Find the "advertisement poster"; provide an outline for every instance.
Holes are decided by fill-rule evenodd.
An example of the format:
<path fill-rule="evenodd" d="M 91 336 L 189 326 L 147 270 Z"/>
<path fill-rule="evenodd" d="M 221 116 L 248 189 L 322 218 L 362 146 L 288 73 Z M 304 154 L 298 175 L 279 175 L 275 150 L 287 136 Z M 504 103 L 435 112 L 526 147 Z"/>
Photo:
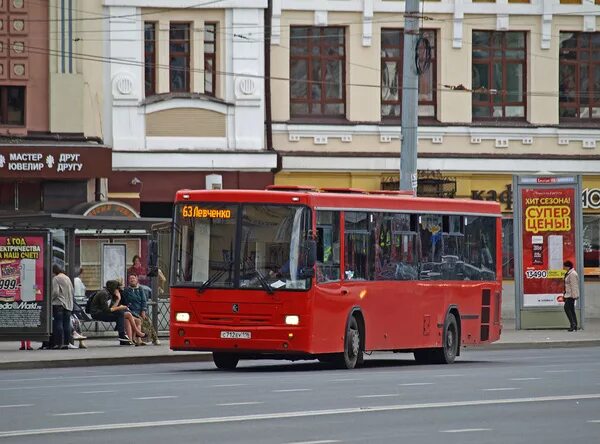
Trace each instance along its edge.
<path fill-rule="evenodd" d="M 563 264 L 564 260 L 571 260 L 575 265 L 576 259 L 575 230 L 576 226 L 574 218 L 575 210 L 575 190 L 571 188 L 523 188 L 521 191 L 523 235 L 523 307 L 550 307 L 562 305 L 562 296 L 564 288 L 564 277 Z"/>
<path fill-rule="evenodd" d="M 49 332 L 49 324 L 48 320 L 50 299 L 48 249 L 50 233 L 44 232 L 1 230 L 0 235 L 0 338 L 5 339 L 9 338 L 34 339 L 47 336 Z"/>

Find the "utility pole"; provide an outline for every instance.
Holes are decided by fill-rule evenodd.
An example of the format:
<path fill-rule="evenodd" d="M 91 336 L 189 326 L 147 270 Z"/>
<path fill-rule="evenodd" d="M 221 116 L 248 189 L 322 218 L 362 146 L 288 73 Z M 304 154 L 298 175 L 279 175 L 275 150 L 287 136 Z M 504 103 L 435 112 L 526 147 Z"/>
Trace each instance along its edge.
<path fill-rule="evenodd" d="M 405 9 L 404 43 L 403 52 L 403 65 L 401 132 L 400 183 L 400 190 L 411 191 L 416 195 L 417 183 L 417 140 L 418 118 L 418 77 L 415 62 L 415 54 L 419 31 L 419 0 L 406 0 Z"/>

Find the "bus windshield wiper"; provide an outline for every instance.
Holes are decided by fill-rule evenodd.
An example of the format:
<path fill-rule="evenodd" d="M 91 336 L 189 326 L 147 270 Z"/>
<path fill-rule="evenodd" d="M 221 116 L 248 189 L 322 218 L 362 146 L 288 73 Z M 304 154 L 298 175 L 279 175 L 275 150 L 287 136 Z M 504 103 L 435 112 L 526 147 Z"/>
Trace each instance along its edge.
<path fill-rule="evenodd" d="M 197 290 L 198 293 L 201 293 L 208 288 L 225 273 L 225 269 L 217 272 L 208 278 Z"/>
<path fill-rule="evenodd" d="M 274 290 L 259 270 L 255 268 L 254 270 L 261 285 L 265 291 L 269 294 L 273 294 Z"/>
<path fill-rule="evenodd" d="M 265 276 L 261 273 L 257 267 L 253 266 L 250 260 L 246 260 L 246 264 L 250 265 L 251 270 L 255 273 L 259 282 L 265 291 L 269 294 L 273 294 L 275 292 L 274 291 L 273 287 L 269 284 L 265 278 Z"/>

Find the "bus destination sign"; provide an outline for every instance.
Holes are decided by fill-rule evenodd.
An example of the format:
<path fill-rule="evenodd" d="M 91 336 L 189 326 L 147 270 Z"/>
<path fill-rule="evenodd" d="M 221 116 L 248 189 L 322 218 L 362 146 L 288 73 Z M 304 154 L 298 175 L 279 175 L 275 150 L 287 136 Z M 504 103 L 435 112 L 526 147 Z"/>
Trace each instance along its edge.
<path fill-rule="evenodd" d="M 194 205 L 186 205 L 182 207 L 182 215 L 184 218 L 215 219 L 230 219 L 232 215 L 232 211 L 229 209 L 205 208 L 200 206 Z"/>

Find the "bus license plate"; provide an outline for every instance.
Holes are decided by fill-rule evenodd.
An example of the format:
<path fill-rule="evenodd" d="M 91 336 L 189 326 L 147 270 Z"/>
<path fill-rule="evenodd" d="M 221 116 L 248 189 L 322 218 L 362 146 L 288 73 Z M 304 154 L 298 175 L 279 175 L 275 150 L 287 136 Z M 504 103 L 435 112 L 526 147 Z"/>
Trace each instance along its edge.
<path fill-rule="evenodd" d="M 221 331 L 220 336 L 221 338 L 226 339 L 251 339 L 251 332 L 235 331 Z"/>

